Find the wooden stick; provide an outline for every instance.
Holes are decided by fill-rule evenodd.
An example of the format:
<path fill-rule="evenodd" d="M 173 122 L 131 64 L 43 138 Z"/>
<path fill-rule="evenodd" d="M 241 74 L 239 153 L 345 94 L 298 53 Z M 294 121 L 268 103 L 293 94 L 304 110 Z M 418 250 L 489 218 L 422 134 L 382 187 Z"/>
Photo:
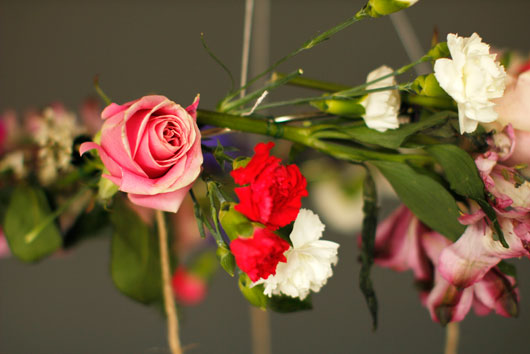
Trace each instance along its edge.
<path fill-rule="evenodd" d="M 167 317 L 168 341 L 170 349 L 172 354 L 182 354 L 182 351 L 179 336 L 179 327 L 171 280 L 170 263 L 168 250 L 167 231 L 163 211 L 157 210 L 156 213 L 156 218 L 158 226 L 158 231 L 160 251 L 160 255 L 162 278 L 162 286 L 165 310 Z"/>

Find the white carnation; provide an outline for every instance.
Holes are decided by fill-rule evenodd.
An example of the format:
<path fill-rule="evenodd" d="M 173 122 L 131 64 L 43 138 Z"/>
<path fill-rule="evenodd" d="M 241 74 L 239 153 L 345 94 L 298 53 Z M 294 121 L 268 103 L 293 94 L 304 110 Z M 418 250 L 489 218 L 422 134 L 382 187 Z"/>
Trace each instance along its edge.
<path fill-rule="evenodd" d="M 452 59 L 443 58 L 436 60 L 434 67 L 435 76 L 441 86 L 458 104 L 460 130 L 461 134 L 475 131 L 479 122 L 488 123 L 495 121 L 499 116 L 494 109 L 494 103 L 490 100 L 502 97 L 505 87 L 506 74 L 504 68 L 499 63 L 495 61 L 496 55 L 489 53 L 489 45 L 482 43 L 481 37 L 474 32 L 470 37 L 466 38 L 453 34 L 448 34 L 447 41 Z"/>
<path fill-rule="evenodd" d="M 399 127 L 398 116 L 400 105 L 400 98 L 399 91 L 395 89 L 371 93 L 361 102 L 365 109 L 364 121 L 368 127 L 379 131 L 383 132 L 389 129 L 394 129 Z M 388 66 L 382 66 L 369 73 L 367 78 L 367 82 L 375 80 L 386 75 L 390 74 L 394 71 Z M 374 89 L 396 85 L 395 76 L 391 76 L 368 86 L 367 89 Z"/>
<path fill-rule="evenodd" d="M 278 263 L 275 275 L 271 275 L 266 279 L 261 279 L 253 285 L 264 284 L 265 288 L 264 293 L 269 296 L 282 294 L 303 299 L 307 297 L 310 291 L 317 292 L 326 284 L 328 278 L 332 276 L 332 265 L 337 264 L 337 252 L 339 244 L 330 241 L 320 240 L 325 227 L 317 215 L 307 209 L 301 209 L 294 224 L 290 238 L 293 245 L 285 253 L 287 261 Z"/>

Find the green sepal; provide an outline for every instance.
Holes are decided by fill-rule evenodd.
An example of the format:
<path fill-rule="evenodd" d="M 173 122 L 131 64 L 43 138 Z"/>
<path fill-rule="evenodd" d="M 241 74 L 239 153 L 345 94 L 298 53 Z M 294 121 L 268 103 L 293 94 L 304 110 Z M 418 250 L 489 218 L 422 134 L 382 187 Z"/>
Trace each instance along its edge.
<path fill-rule="evenodd" d="M 320 100 L 309 102 L 312 106 L 318 109 L 322 112 L 329 114 L 346 117 L 362 117 L 365 113 L 365 109 L 363 105 L 359 103 L 361 99 L 352 100 L 348 100 L 331 99 L 327 100 Z"/>
<path fill-rule="evenodd" d="M 242 214 L 235 209 L 236 203 L 230 202 L 224 202 L 221 206 L 219 214 L 219 219 L 222 226 L 224 230 L 230 239 L 233 240 L 240 236 L 243 237 L 251 237 L 254 231 L 254 227 L 252 223 Z"/>
<path fill-rule="evenodd" d="M 404 1 L 396 0 L 369 0 L 365 8 L 370 17 L 379 17 L 388 15 L 393 13 L 407 8 L 411 6 L 411 3 L 408 1 L 402 0 Z"/>
<path fill-rule="evenodd" d="M 240 290 L 243 295 L 252 306 L 258 307 L 262 309 L 266 309 L 268 300 L 266 295 L 264 293 L 264 286 L 261 284 L 251 287 L 252 283 L 251 279 L 249 278 L 247 274 L 242 272 L 239 277 L 239 286 Z"/>
<path fill-rule="evenodd" d="M 429 57 L 434 61 L 441 58 L 449 58 L 450 56 L 450 52 L 448 47 L 447 42 L 438 42 L 434 47 L 430 49 L 427 55 Z"/>
<path fill-rule="evenodd" d="M 218 259 L 221 266 L 229 275 L 233 277 L 235 272 L 235 259 L 233 255 L 230 251 L 229 249 L 224 246 L 219 246 L 217 249 L 216 254 Z"/>
<path fill-rule="evenodd" d="M 416 78 L 412 85 L 412 88 L 418 95 L 430 97 L 440 97 L 449 98 L 448 94 L 441 88 L 435 76 L 432 73 L 427 75 L 423 75 Z"/>
<path fill-rule="evenodd" d="M 105 203 L 107 202 L 118 192 L 119 188 L 117 185 L 108 179 L 104 177 L 101 177 L 98 183 L 98 199 Z M 102 172 L 108 174 L 108 171 L 106 169 Z"/>
<path fill-rule="evenodd" d="M 310 295 L 303 300 L 284 295 L 275 295 L 267 298 L 267 308 L 273 311 L 281 313 L 289 313 L 307 310 L 311 310 L 313 308 L 312 304 L 312 300 Z"/>
<path fill-rule="evenodd" d="M 60 232 L 54 220 L 50 207 L 43 190 L 37 187 L 33 187 L 24 185 L 19 185 L 15 189 L 10 198 L 3 224 L 3 230 L 11 251 L 16 257 L 26 262 L 35 262 L 49 255 L 61 247 L 62 241 Z"/>

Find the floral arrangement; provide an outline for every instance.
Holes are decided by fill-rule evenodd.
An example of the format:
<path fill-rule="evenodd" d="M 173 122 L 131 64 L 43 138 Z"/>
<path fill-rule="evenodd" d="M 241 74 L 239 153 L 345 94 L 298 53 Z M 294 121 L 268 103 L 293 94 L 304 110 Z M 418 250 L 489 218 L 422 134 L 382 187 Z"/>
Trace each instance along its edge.
<path fill-rule="evenodd" d="M 5 112 L 0 119 L 0 177 L 1 216 L 0 255 L 10 254 L 26 262 L 36 262 L 112 226 L 111 276 L 117 288 L 125 295 L 143 304 L 163 303 L 168 321 L 168 342 L 173 353 L 181 353 L 175 304 L 192 305 L 204 299 L 208 280 L 219 264 L 237 282 L 242 294 L 251 305 L 264 310 L 291 312 L 311 309 L 311 294 L 322 290 L 339 259 L 339 244 L 325 239 L 325 225 L 314 211 L 301 207 L 308 194 L 306 175 L 298 167 L 317 156 L 326 156 L 346 165 L 354 165 L 362 188 L 362 231 L 358 239 L 360 256 L 359 284 L 376 329 L 379 305 L 369 272 L 374 264 L 400 271 L 412 270 L 419 287 L 419 300 L 428 309 L 432 320 L 454 330 L 454 324 L 464 319 L 473 306 L 475 313 L 517 317 L 519 301 L 516 271 L 509 259 L 529 256 L 530 228 L 529 156 L 525 145 L 530 129 L 528 119 L 529 61 L 513 59 L 512 53 L 494 53 L 476 32 L 467 38 L 451 33 L 444 42 L 434 36 L 431 49 L 418 60 L 395 70 L 387 66 L 376 68 L 357 87 L 306 78 L 301 70 L 286 74 L 275 71 L 283 62 L 317 45 L 359 21 L 388 15 L 411 6 L 418 0 L 369 0 L 366 6 L 344 22 L 312 38 L 219 101 L 215 110 L 199 109 L 199 95 L 185 108 L 162 95 L 148 95 L 123 104 L 114 103 L 95 81 L 95 87 L 106 106 L 102 111 L 99 102 L 87 101 L 80 112 L 82 122 L 59 104 L 26 115 L 22 126 L 14 112 Z M 387 219 L 380 220 L 376 185 L 386 179 L 402 203 Z M 318 90 L 322 94 L 283 101 L 267 101 L 268 93 L 287 84 Z M 247 153 L 229 138 L 232 131 L 268 137 Z M 432 66 L 432 72 L 407 82 L 399 82 L 400 76 L 423 62 Z M 285 161 L 279 157 L 273 141 L 290 151 Z M 264 76 L 270 79 L 253 91 L 246 92 Z M 205 44 L 206 51 L 225 68 Z M 200 252 L 189 251 L 200 242 Z"/>

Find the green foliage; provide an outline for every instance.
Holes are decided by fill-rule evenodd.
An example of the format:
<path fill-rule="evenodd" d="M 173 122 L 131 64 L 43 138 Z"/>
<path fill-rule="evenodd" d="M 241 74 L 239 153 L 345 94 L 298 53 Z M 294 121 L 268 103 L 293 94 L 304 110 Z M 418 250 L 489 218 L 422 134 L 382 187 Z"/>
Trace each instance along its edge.
<path fill-rule="evenodd" d="M 431 177 L 420 172 L 420 170 L 414 169 L 404 163 L 388 161 L 371 161 L 381 172 L 390 183 L 400 198 L 407 206 L 422 222 L 451 240 L 456 241 L 464 231 L 465 227 L 458 222 L 458 218 L 460 214 L 453 196 L 438 182 Z"/>
<path fill-rule="evenodd" d="M 363 186 L 363 211 L 364 215 L 362 227 L 361 267 L 359 279 L 360 288 L 365 298 L 372 317 L 372 324 L 374 331 L 377 327 L 378 304 L 377 299 L 370 276 L 370 271 L 374 261 L 374 250 L 378 213 L 376 184 L 367 168 Z"/>
<path fill-rule="evenodd" d="M 161 299 L 161 274 L 158 243 L 148 226 L 141 220 L 135 212 L 128 208 L 123 200 L 117 199 L 111 214 L 111 221 L 114 227 L 111 248 L 111 276 L 116 286 L 122 293 L 139 302 L 146 304 L 152 303 Z"/>
<path fill-rule="evenodd" d="M 312 300 L 310 295 L 303 300 L 284 295 L 279 296 L 274 294 L 272 297 L 267 297 L 267 308 L 280 313 L 288 313 L 301 311 L 306 310 L 310 310 L 313 308 L 312 304 Z"/>
<path fill-rule="evenodd" d="M 25 262 L 35 262 L 51 254 L 61 246 L 61 236 L 58 228 L 54 221 L 55 218 L 51 210 L 43 190 L 39 188 L 22 185 L 18 185 L 11 196 L 7 210 L 5 214 L 3 227 L 6 238 L 13 254 Z"/>
<path fill-rule="evenodd" d="M 484 185 L 473 160 L 465 151 L 456 146 L 452 145 L 441 144 L 430 146 L 427 150 L 438 162 L 442 166 L 446 178 L 450 184 L 451 189 L 459 195 L 473 199 L 479 204 L 493 224 L 497 236 L 504 247 L 509 248 L 506 242 L 501 228 L 496 216 L 496 212 L 487 201 L 484 191 Z"/>
<path fill-rule="evenodd" d="M 394 149 L 399 147 L 411 136 L 421 131 L 446 122 L 451 112 L 447 112 L 443 111 L 432 115 L 416 123 L 414 123 L 403 125 L 397 129 L 389 130 L 383 133 L 363 125 L 343 129 L 341 130 L 351 138 L 361 143 L 377 145 L 382 147 Z"/>
<path fill-rule="evenodd" d="M 434 61 L 440 58 L 449 58 L 450 56 L 450 52 L 446 42 L 440 42 L 433 46 L 427 54 L 430 58 L 430 59 Z"/>

